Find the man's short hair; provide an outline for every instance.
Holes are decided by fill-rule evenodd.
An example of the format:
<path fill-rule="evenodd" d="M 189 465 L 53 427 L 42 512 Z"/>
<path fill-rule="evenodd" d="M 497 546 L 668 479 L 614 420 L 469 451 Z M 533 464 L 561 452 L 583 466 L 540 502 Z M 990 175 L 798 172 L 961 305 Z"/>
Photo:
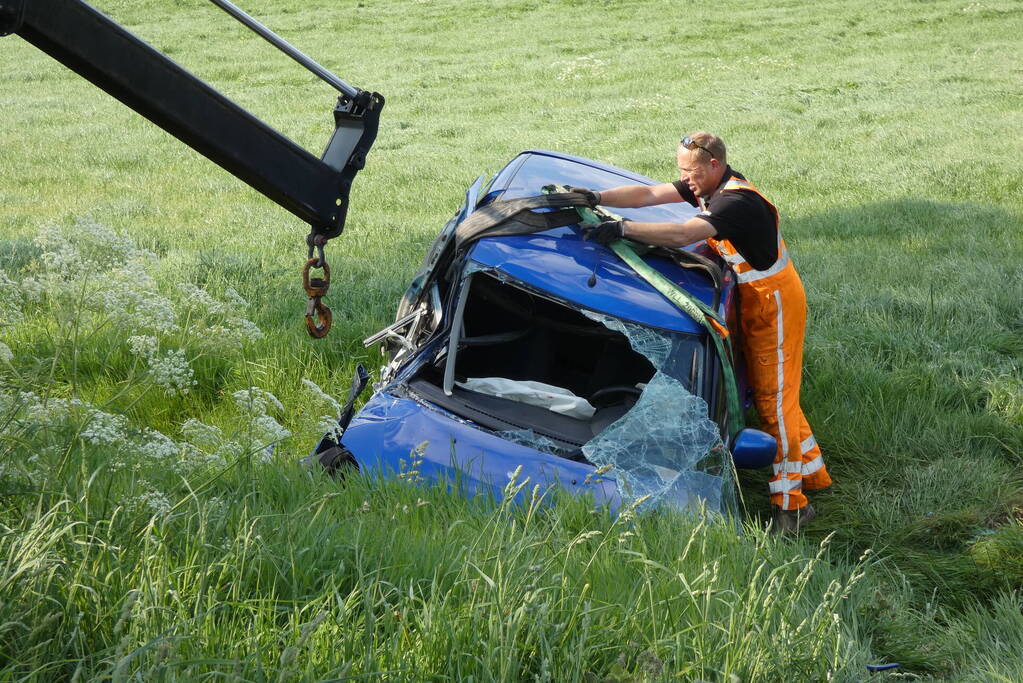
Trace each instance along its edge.
<path fill-rule="evenodd" d="M 719 160 L 720 163 L 727 164 L 727 151 L 724 142 L 717 136 L 711 133 L 704 131 L 698 131 L 687 135 L 700 146 L 692 151 L 696 159 L 700 161 L 705 161 L 711 156 Z"/>

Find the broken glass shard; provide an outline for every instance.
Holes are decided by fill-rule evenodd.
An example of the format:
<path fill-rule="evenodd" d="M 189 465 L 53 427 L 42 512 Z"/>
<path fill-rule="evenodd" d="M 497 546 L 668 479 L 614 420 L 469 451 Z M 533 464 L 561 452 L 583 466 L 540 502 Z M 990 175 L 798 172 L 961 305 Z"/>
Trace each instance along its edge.
<path fill-rule="evenodd" d="M 628 503 L 648 495 L 643 508 L 664 504 L 684 509 L 702 509 L 722 513 L 735 513 L 734 483 L 727 449 L 722 445 L 719 428 L 710 418 L 706 402 L 686 388 L 692 383 L 692 360 L 682 350 L 685 346 L 671 336 L 605 315 L 585 311 L 587 316 L 625 335 L 633 349 L 648 358 L 657 370 L 634 406 L 582 447 L 587 460 L 598 466 L 611 465 L 623 500 Z"/>

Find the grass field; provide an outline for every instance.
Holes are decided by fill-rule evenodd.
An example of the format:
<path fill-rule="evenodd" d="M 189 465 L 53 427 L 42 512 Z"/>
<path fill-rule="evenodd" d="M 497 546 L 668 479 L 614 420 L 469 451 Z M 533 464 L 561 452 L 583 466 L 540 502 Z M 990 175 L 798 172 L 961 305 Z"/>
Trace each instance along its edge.
<path fill-rule="evenodd" d="M 1023 681 L 1023 91 L 1023 4 L 1010 0 L 793 3 L 537 2 L 246 0 L 245 8 L 344 79 L 387 97 L 379 138 L 353 191 L 348 229 L 332 246 L 334 330 L 324 342 L 305 337 L 300 279 L 303 224 L 17 37 L 0 38 L 0 676 L 4 680 L 826 680 Z M 671 181 L 679 133 L 714 130 L 728 142 L 730 161 L 780 206 L 784 234 L 807 288 L 810 310 L 802 401 L 836 483 L 812 498 L 821 514 L 799 541 L 765 538 L 766 473 L 742 477 L 750 512 L 743 534 L 668 513 L 611 517 L 573 499 L 508 509 L 413 485 L 414 467 L 389 484 L 356 479 L 344 487 L 298 468 L 334 406 L 314 385 L 339 398 L 357 363 L 381 363 L 359 340 L 385 325 L 425 249 L 478 173 L 494 172 L 522 149 L 541 148 L 587 156 Z M 296 141 L 318 153 L 330 134 L 333 92 L 203 0 L 102 0 L 95 5 Z M 866 664 L 901 663 L 893 672 L 868 674 Z"/>

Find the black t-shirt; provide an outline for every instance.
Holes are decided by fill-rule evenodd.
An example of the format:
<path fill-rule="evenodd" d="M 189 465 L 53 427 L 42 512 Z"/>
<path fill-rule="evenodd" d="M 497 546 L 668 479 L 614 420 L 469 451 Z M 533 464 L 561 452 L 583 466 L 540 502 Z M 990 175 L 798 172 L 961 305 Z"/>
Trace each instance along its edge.
<path fill-rule="evenodd" d="M 775 216 L 771 209 L 757 193 L 746 190 L 730 190 L 724 193 L 721 188 L 732 177 L 745 180 L 744 176 L 727 167 L 721 183 L 705 203 L 706 209 L 696 216 L 711 224 L 717 232 L 716 238 L 729 240 L 752 267 L 757 270 L 765 270 L 771 267 L 778 258 L 777 238 L 778 229 Z M 683 199 L 694 206 L 698 206 L 697 198 L 688 186 L 677 180 L 673 184 Z"/>

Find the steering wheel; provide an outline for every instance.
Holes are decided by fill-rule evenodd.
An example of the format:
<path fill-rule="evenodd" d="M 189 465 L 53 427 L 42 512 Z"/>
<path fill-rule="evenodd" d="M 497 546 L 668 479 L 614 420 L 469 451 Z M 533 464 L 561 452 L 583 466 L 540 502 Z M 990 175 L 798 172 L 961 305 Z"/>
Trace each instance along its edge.
<path fill-rule="evenodd" d="M 598 409 L 622 403 L 626 403 L 628 408 L 634 405 L 641 395 L 642 391 L 635 386 L 625 385 L 616 385 L 600 389 L 593 393 L 588 399 L 591 405 Z M 632 398 L 631 402 L 627 399 Z"/>

